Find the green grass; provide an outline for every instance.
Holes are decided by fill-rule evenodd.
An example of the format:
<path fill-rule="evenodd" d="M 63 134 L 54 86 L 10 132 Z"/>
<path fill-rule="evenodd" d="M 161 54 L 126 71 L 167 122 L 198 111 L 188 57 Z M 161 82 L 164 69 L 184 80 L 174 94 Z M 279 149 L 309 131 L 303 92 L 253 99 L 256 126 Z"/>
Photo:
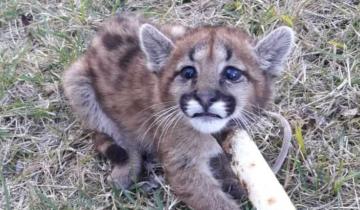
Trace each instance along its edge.
<path fill-rule="evenodd" d="M 187 209 L 171 192 L 169 187 L 164 182 L 161 188 L 152 192 L 145 192 L 136 186 L 129 193 L 113 189 L 106 179 L 111 170 L 110 164 L 98 156 L 93 150 L 89 134 L 76 119 L 67 104 L 61 88 L 61 76 L 64 70 L 83 53 L 97 27 L 102 21 L 116 12 L 122 4 L 120 0 L 93 1 L 89 0 L 50 1 L 1 0 L 0 6 L 0 209 Z M 156 22 L 177 22 L 193 26 L 203 23 L 233 25 L 243 28 L 252 34 L 260 36 L 278 26 L 287 24 L 297 32 L 296 46 L 285 72 L 276 84 L 274 103 L 269 109 L 280 112 L 290 121 L 294 132 L 293 146 L 288 159 L 278 176 L 298 209 L 359 209 L 360 177 L 360 12 L 359 0 L 348 0 L 252 1 L 248 0 L 226 1 L 182 1 L 135 0 L 127 1 L 125 10 L 135 10 Z M 254 136 L 269 162 L 274 160 L 279 150 L 280 136 L 278 125 L 269 123 L 263 126 Z M 243 209 L 250 209 L 250 205 L 244 204 Z M 22 16 L 28 19 L 28 23 L 22 21 Z"/>

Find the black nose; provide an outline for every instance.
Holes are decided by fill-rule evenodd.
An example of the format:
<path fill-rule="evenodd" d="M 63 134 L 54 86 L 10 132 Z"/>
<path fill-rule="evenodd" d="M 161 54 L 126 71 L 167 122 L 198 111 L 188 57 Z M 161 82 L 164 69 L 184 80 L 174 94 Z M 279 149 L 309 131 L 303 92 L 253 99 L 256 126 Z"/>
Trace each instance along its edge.
<path fill-rule="evenodd" d="M 207 110 L 211 104 L 219 100 L 220 96 L 220 94 L 215 90 L 203 90 L 201 91 L 196 91 L 194 95 L 194 98 L 199 101 L 199 102 L 203 107 L 205 110 L 206 112 Z"/>

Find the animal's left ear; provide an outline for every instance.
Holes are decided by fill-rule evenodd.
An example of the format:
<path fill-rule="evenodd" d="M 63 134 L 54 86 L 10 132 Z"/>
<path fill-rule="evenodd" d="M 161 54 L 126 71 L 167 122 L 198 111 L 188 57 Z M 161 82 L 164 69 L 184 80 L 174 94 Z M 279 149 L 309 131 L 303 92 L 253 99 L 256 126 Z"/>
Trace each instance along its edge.
<path fill-rule="evenodd" d="M 294 44 L 294 32 L 290 27 L 282 26 L 273 31 L 258 42 L 255 48 L 255 51 L 260 63 L 260 68 L 270 74 L 274 76 L 279 76 L 283 68 L 283 65 L 292 49 Z"/>
<path fill-rule="evenodd" d="M 155 72 L 159 72 L 165 63 L 171 52 L 174 47 L 173 42 L 155 27 L 149 24 L 143 24 L 140 28 L 139 35 L 140 43 L 142 51 L 145 53 L 147 60 L 147 66 L 149 70 Z"/>

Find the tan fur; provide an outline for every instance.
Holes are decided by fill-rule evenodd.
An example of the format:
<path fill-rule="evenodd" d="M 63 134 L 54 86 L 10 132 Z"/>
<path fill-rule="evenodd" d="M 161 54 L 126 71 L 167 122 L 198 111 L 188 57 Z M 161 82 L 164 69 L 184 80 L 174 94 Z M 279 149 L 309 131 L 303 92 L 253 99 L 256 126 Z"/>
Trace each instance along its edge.
<path fill-rule="evenodd" d="M 228 210 L 239 209 L 236 203 L 225 193 L 221 189 L 221 183 L 214 178 L 208 166 L 210 159 L 222 153 L 222 149 L 213 137 L 209 135 L 193 132 L 192 128 L 185 124 L 180 124 L 176 130 L 166 137 L 166 141 L 163 142 L 160 147 L 161 151 L 161 158 L 167 179 L 171 187 L 180 198 L 194 209 L 201 210 L 215 209 Z"/>
<path fill-rule="evenodd" d="M 119 185 L 125 187 L 129 186 L 129 179 L 124 180 L 123 176 L 130 177 L 139 173 L 142 153 L 148 152 L 156 154 L 163 164 L 167 179 L 175 193 L 190 206 L 196 209 L 234 209 L 238 208 L 233 199 L 221 189 L 222 182 L 215 179 L 209 166 L 210 160 L 223 152 L 213 137 L 209 134 L 200 133 L 190 126 L 188 122 L 177 107 L 175 112 L 165 110 L 172 106 L 178 106 L 179 97 L 187 91 L 214 88 L 220 89 L 225 93 L 235 95 L 238 101 L 237 109 L 246 109 L 250 111 L 256 106 L 263 106 L 268 100 L 270 96 L 270 79 L 259 67 L 253 49 L 255 43 L 249 35 L 237 29 L 225 27 L 203 27 L 192 29 L 176 25 L 159 26 L 158 29 L 174 43 L 175 48 L 171 53 L 161 72 L 153 73 L 147 69 L 146 56 L 140 47 L 139 38 L 139 28 L 145 21 L 137 17 L 115 17 L 105 23 L 82 58 L 81 58 L 67 70 L 64 76 L 64 85 L 65 93 L 76 114 L 93 130 L 109 135 L 115 142 L 129 153 L 129 164 L 125 165 L 117 164 L 112 174 L 114 181 L 120 180 Z M 223 86 L 219 84 L 219 69 L 226 65 L 237 66 L 247 74 L 247 81 L 242 83 Z M 185 65 L 195 65 L 200 73 L 196 83 L 181 83 L 175 74 Z M 105 153 L 109 145 L 108 141 L 99 140 L 96 146 L 100 152 Z M 232 55 L 230 60 L 226 61 L 226 46 L 231 46 Z M 189 53 L 194 50 L 194 61 L 189 60 Z"/>

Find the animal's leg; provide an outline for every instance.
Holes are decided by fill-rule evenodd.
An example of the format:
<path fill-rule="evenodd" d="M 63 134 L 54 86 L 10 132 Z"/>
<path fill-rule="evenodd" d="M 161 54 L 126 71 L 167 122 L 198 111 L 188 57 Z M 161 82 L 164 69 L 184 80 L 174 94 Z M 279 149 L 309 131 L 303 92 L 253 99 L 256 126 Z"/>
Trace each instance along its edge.
<path fill-rule="evenodd" d="M 113 168 L 110 177 L 111 180 L 116 187 L 122 189 L 127 189 L 132 183 L 136 182 L 138 178 L 141 171 L 142 158 L 138 151 L 135 149 L 128 148 L 126 149 L 120 146 L 113 141 L 112 138 L 105 134 L 101 133 L 96 133 L 94 137 L 94 142 L 96 150 L 102 154 L 110 160 L 113 164 Z"/>
<path fill-rule="evenodd" d="M 223 190 L 223 184 L 234 184 L 234 182 L 227 183 L 218 180 L 212 172 L 212 168 L 210 164 L 211 157 L 193 159 L 193 157 L 187 157 L 172 159 L 171 156 L 167 157 L 163 157 L 164 166 L 166 178 L 175 194 L 188 205 L 197 210 L 234 210 L 239 209 L 239 207 L 233 198 Z M 202 155 L 206 157 L 206 154 Z M 237 194 L 241 194 L 238 191 Z"/>
<path fill-rule="evenodd" d="M 241 184 L 235 174 L 231 168 L 229 158 L 223 153 L 219 153 L 218 155 L 211 158 L 209 163 L 211 171 L 213 175 L 220 183 L 223 191 L 229 194 L 235 199 L 241 199 L 245 197 L 246 193 L 246 191 L 242 188 Z"/>

